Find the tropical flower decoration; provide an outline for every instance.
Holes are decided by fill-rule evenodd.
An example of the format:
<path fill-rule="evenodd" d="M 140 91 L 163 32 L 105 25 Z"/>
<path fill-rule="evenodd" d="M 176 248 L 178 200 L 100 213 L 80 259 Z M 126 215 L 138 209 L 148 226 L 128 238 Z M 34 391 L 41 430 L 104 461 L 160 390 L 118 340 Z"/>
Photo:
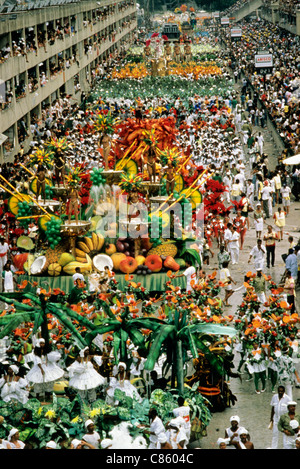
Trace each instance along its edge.
<path fill-rule="evenodd" d="M 47 167 L 49 169 L 50 169 L 52 165 L 53 153 L 51 150 L 43 148 L 41 150 L 40 148 L 30 155 L 30 166 L 41 163 Z"/>
<path fill-rule="evenodd" d="M 106 113 L 99 112 L 97 116 L 96 120 L 93 126 L 94 130 L 95 130 L 101 133 L 105 133 L 110 134 L 114 133 L 114 119 L 111 114 L 110 112 L 105 114 Z"/>
<path fill-rule="evenodd" d="M 65 151 L 71 148 L 72 147 L 72 143 L 68 142 L 67 138 L 66 137 L 58 138 L 53 137 L 48 144 L 47 146 L 46 144 L 46 150 L 52 152 L 56 152 L 57 149 L 62 149 L 60 150 Z"/>
<path fill-rule="evenodd" d="M 149 147 L 155 148 L 157 146 L 158 142 L 158 141 L 155 129 L 154 128 L 150 128 L 152 129 L 142 131 L 142 135 L 144 136 L 143 140 L 145 144 Z"/>
<path fill-rule="evenodd" d="M 127 192 L 127 193 L 131 192 L 135 190 L 140 191 L 142 187 L 143 178 L 139 175 L 133 176 L 133 177 L 124 175 L 122 179 L 119 184 L 123 192 Z"/>
<path fill-rule="evenodd" d="M 79 167 L 81 166 L 76 166 L 72 171 L 71 169 L 69 173 L 66 177 L 66 181 L 69 186 L 74 187 L 78 187 L 80 184 L 84 173 L 83 168 Z"/>
<path fill-rule="evenodd" d="M 163 166 L 166 166 L 170 164 L 175 168 L 178 164 L 181 158 L 181 154 L 178 148 L 176 147 L 170 147 L 172 148 L 167 148 L 160 153 L 160 159 Z"/>
<path fill-rule="evenodd" d="M 142 79 L 149 75 L 148 69 L 145 65 L 145 64 L 140 63 L 142 64 L 128 64 L 124 67 L 122 67 L 119 71 L 116 67 L 112 72 L 112 78 L 119 80 L 132 78 L 130 79 Z"/>

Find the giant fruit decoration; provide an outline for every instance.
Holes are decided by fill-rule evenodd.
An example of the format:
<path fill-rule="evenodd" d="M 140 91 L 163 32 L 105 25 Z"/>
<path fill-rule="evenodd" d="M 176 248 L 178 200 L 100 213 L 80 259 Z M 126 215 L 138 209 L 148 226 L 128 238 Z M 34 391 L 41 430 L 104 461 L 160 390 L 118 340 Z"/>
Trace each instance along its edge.
<path fill-rule="evenodd" d="M 51 249 L 54 249 L 60 242 L 62 238 L 61 239 L 60 228 L 62 223 L 61 219 L 55 217 L 51 217 L 51 219 L 47 222 L 46 227 L 46 231 L 45 233 Z"/>

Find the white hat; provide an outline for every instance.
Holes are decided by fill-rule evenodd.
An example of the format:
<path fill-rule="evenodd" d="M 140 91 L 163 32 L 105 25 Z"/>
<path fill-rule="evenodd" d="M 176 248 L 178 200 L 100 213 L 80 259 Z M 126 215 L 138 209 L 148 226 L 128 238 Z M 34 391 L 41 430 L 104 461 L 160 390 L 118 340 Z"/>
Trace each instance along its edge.
<path fill-rule="evenodd" d="M 10 441 L 12 436 L 16 434 L 16 432 L 17 434 L 19 430 L 15 428 L 14 428 L 10 430 L 8 437 L 8 441 Z"/>
<path fill-rule="evenodd" d="M 240 418 L 236 415 L 235 416 L 231 416 L 230 418 L 230 422 L 235 421 L 239 423 L 240 422 Z"/>
<path fill-rule="evenodd" d="M 289 401 L 287 404 L 287 406 L 293 405 L 297 405 L 297 402 L 295 401 Z"/>
<path fill-rule="evenodd" d="M 294 430 L 299 427 L 299 422 L 295 419 L 294 419 L 290 421 L 290 425 L 293 430 Z"/>
<path fill-rule="evenodd" d="M 74 438 L 71 442 L 71 446 L 72 445 L 74 449 L 78 449 L 76 448 L 81 444 L 81 440 L 75 439 Z"/>
<path fill-rule="evenodd" d="M 86 429 L 89 425 L 94 424 L 93 420 L 89 419 L 85 422 L 85 425 Z"/>
<path fill-rule="evenodd" d="M 248 430 L 244 427 L 240 427 L 239 430 L 239 435 L 244 434 L 249 434 Z"/>
<path fill-rule="evenodd" d="M 159 432 L 158 438 L 158 442 L 162 444 L 167 442 L 168 440 L 166 433 L 162 432 L 160 434 Z"/>
<path fill-rule="evenodd" d="M 57 446 L 55 442 L 54 441 L 50 441 L 46 444 L 46 448 L 56 449 Z"/>
<path fill-rule="evenodd" d="M 12 364 L 12 365 L 9 366 L 10 370 L 11 368 L 14 373 L 15 374 L 16 374 L 20 371 L 19 370 L 18 366 Z"/>
<path fill-rule="evenodd" d="M 220 438 L 217 440 L 217 444 L 219 447 L 221 443 L 225 443 L 226 445 L 228 444 L 230 439 L 229 438 L 225 439 L 224 438 Z"/>
<path fill-rule="evenodd" d="M 119 362 L 118 367 L 119 368 L 122 366 L 125 370 L 126 368 L 126 364 L 123 362 Z"/>
<path fill-rule="evenodd" d="M 104 450 L 105 449 L 112 445 L 113 441 L 111 439 L 105 438 L 107 439 L 103 439 L 101 442 L 101 446 Z"/>

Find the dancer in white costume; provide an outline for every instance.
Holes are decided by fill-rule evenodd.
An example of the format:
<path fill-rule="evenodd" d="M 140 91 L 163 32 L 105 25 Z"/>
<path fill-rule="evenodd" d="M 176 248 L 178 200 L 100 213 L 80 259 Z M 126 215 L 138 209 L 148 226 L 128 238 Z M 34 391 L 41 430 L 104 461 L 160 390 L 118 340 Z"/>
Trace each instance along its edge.
<path fill-rule="evenodd" d="M 45 340 L 40 338 L 34 349 L 33 356 L 33 365 L 29 372 L 27 373 L 26 378 L 29 383 L 33 385 L 33 391 L 38 399 L 41 394 L 45 394 L 45 398 L 49 398 L 54 386 L 54 382 L 62 378 L 64 374 L 64 370 L 57 365 L 57 363 L 61 358 L 59 351 L 47 351 L 45 348 Z"/>
<path fill-rule="evenodd" d="M 75 389 L 82 398 L 91 402 L 95 401 L 97 393 L 97 388 L 103 385 L 106 381 L 104 377 L 100 374 L 97 371 L 94 367 L 89 351 L 89 346 L 80 351 L 79 355 L 76 359 L 76 361 L 72 363 L 72 365 L 67 368 L 69 375 L 69 387 Z"/>
<path fill-rule="evenodd" d="M 18 376 L 19 369 L 17 365 L 11 364 L 7 370 L 7 374 L 0 379 L 1 398 L 4 402 L 8 402 L 12 400 L 16 400 L 24 404 L 28 401 L 29 390 L 28 389 L 28 383 L 27 379 Z"/>

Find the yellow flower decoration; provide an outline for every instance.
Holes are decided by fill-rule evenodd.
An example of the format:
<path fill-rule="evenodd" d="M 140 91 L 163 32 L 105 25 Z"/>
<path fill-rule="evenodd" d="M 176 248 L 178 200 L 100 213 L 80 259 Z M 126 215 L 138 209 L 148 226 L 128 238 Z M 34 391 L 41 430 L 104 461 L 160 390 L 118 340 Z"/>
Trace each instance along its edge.
<path fill-rule="evenodd" d="M 50 409 L 50 410 L 45 413 L 45 417 L 50 419 L 55 418 L 56 414 L 55 411 Z"/>
<path fill-rule="evenodd" d="M 78 423 L 82 421 L 82 419 L 78 416 L 77 416 L 71 420 L 71 423 Z"/>
<path fill-rule="evenodd" d="M 94 408 L 96 409 L 92 409 L 89 413 L 89 416 L 92 418 L 101 414 L 101 409 L 99 408 Z"/>

